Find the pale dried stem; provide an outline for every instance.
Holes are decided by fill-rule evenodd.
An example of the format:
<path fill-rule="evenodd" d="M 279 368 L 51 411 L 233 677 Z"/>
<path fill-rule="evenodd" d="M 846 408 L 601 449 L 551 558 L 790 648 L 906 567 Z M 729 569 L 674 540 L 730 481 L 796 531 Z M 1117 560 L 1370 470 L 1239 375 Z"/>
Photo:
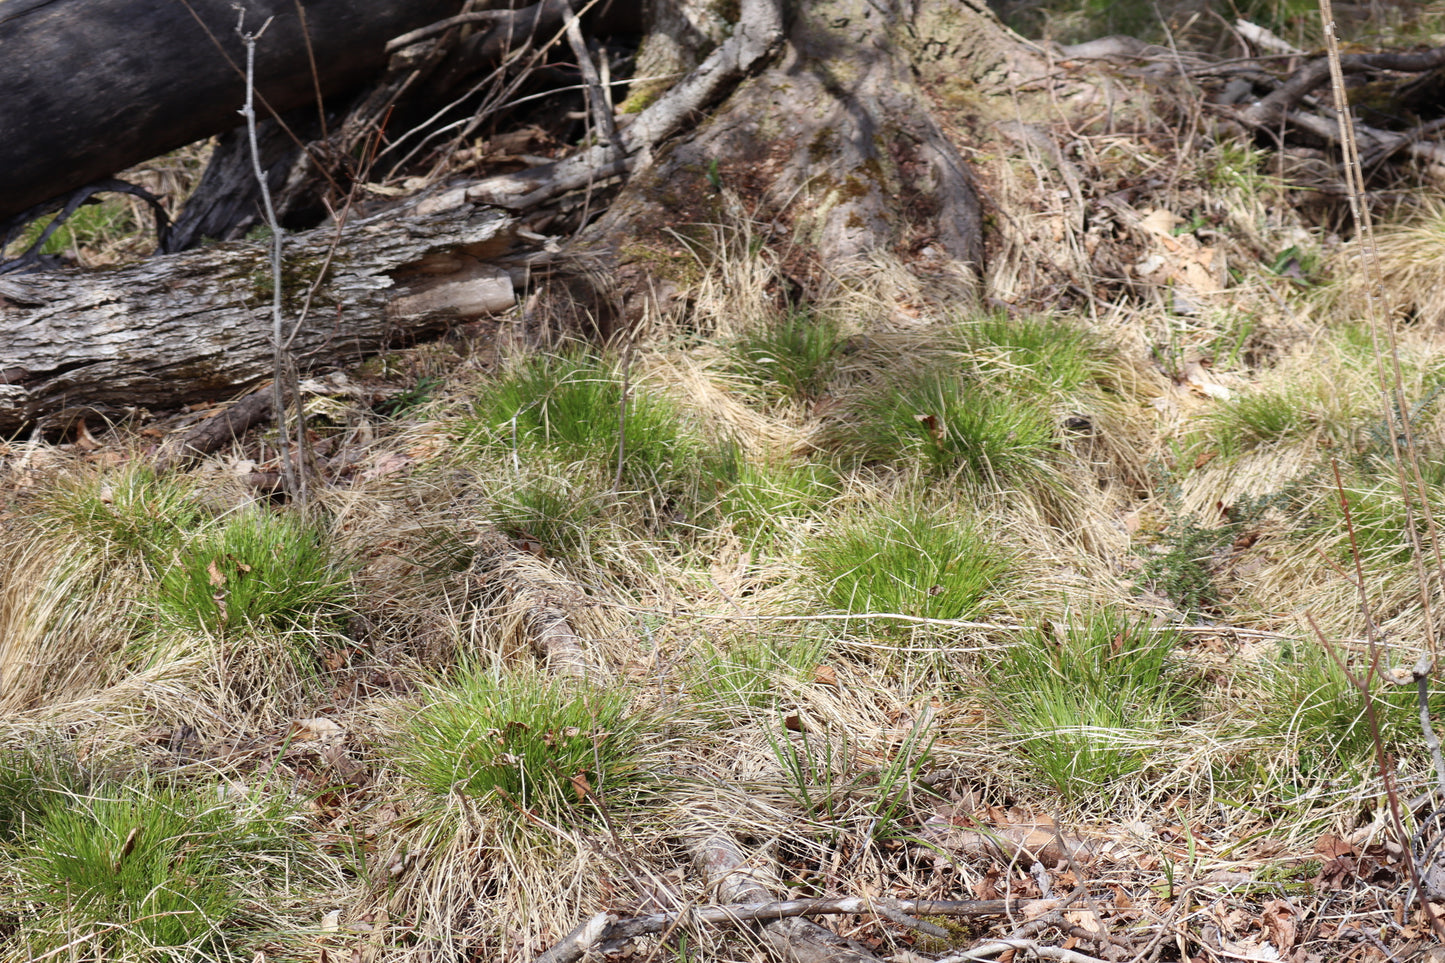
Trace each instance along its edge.
<path fill-rule="evenodd" d="M 246 124 L 253 169 L 260 190 L 266 222 L 271 232 L 270 268 L 272 288 L 273 392 L 273 407 L 278 424 L 285 490 L 304 507 L 307 501 L 305 470 L 299 471 L 292 457 L 287 428 L 286 391 L 296 380 L 295 370 L 286 347 L 282 308 L 282 252 L 284 241 L 283 230 L 277 217 L 259 152 L 256 117 L 254 109 L 256 43 L 270 24 L 269 18 L 256 33 L 244 31 L 245 12 L 243 8 L 238 15 L 237 32 L 246 47 L 246 98 L 241 112 Z M 298 436 L 305 440 L 305 412 L 297 401 Z"/>
<path fill-rule="evenodd" d="M 1410 539 L 1429 652 L 1438 659 L 1438 630 L 1432 611 L 1430 579 L 1425 566 L 1425 553 L 1415 522 L 1416 501 L 1425 521 L 1437 579 L 1445 585 L 1445 563 L 1418 458 L 1418 448 L 1404 391 L 1395 320 L 1384 312 L 1383 280 L 1369 207 L 1364 201 L 1363 172 L 1343 78 L 1343 68 L 1330 0 L 1320 0 L 1320 6 L 1349 200 L 1360 243 L 1362 268 L 1365 274 L 1366 307 L 1385 417 L 1405 513 L 1405 527 Z M 1383 328 L 1388 338 L 1389 371 L 1385 367 L 1386 352 L 1381 348 L 1379 333 Z M 1413 478 L 1406 478 L 1406 464 Z"/>

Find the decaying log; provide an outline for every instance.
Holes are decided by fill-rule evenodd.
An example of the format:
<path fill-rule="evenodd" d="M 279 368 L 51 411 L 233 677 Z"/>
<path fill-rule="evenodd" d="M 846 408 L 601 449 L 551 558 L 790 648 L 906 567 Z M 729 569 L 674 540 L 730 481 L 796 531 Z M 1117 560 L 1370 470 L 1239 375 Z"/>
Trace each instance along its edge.
<path fill-rule="evenodd" d="M 246 130 L 238 127 L 219 136 L 201 180 L 160 246 L 161 253 L 176 253 L 201 245 L 204 239 L 223 241 L 240 239 L 257 223 L 261 212 L 260 189 L 255 173 Z M 303 108 L 285 115 L 281 122 L 267 118 L 257 125 L 258 148 L 262 169 L 266 171 L 268 187 L 274 196 L 280 193 L 303 148 L 292 140 L 294 135 L 311 137 L 319 128 L 314 113 Z M 284 220 L 286 215 L 283 211 L 278 214 Z"/>
<path fill-rule="evenodd" d="M 124 415 L 139 408 L 172 407 L 229 397 L 269 376 L 273 365 L 269 310 L 272 290 L 266 243 L 239 242 L 173 255 L 109 271 L 65 271 L 0 278 L 0 433 L 11 434 L 34 422 L 58 428 L 82 414 Z M 487 262 L 507 250 L 512 220 L 492 209 L 422 214 L 409 205 L 350 223 L 340 235 L 330 226 L 296 235 L 287 242 L 282 284 L 288 325 L 310 304 L 289 345 L 301 369 L 352 362 L 391 344 L 435 332 L 449 324 L 507 309 L 515 300 L 510 275 Z"/>

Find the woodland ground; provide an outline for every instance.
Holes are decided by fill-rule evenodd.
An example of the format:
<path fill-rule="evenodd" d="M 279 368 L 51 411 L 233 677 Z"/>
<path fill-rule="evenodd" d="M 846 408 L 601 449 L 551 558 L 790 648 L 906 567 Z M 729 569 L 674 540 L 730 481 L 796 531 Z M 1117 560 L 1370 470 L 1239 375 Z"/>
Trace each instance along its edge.
<path fill-rule="evenodd" d="M 784 297 L 789 250 L 720 179 L 715 221 L 678 227 L 679 307 L 618 344 L 599 347 L 499 318 L 314 383 L 308 412 L 326 483 L 305 512 L 255 494 L 278 451 L 265 432 L 187 472 L 151 469 L 158 441 L 206 412 L 1 446 L 0 669 L 0 954 L 9 959 L 530 959 L 599 909 L 629 915 L 718 902 L 691 864 L 690 841 L 720 827 L 739 842 L 776 896 L 1069 899 L 1021 918 L 934 919 L 946 936 L 917 933 L 877 914 L 825 922 L 884 958 L 936 959 L 1004 934 L 1109 960 L 1363 960 L 1412 958 L 1430 944 L 1389 800 L 1437 898 L 1438 788 L 1412 688 L 1386 679 L 1429 649 L 1441 573 L 1418 499 L 1407 511 L 1400 481 L 1418 464 L 1428 506 L 1445 500 L 1445 199 L 1419 190 L 1379 196 L 1378 248 L 1413 438 L 1402 446 L 1379 399 L 1395 376 L 1361 305 L 1359 257 L 1340 201 L 1317 174 L 1202 122 L 1189 140 L 1078 132 L 1091 177 L 1141 185 L 1146 224 L 1101 241 L 1135 281 L 1062 310 L 997 298 L 983 306 L 922 254 L 804 303 Z M 684 928 L 628 949 L 643 958 L 757 959 L 765 953 L 743 928 Z M 68 240 L 83 260 L 117 257 L 110 210 Z M 992 191 L 1035 188 L 1028 162 L 978 159 Z M 1017 261 L 994 250 L 988 290 L 1007 293 Z M 582 640 L 543 659 L 536 642 L 549 632 Z M 1415 26 L 1441 43 L 1439 9 Z"/>

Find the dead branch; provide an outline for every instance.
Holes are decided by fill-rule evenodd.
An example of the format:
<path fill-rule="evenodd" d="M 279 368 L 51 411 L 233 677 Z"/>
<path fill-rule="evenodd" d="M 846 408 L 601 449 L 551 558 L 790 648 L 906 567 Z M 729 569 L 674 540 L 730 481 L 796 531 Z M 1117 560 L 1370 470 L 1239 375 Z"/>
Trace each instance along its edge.
<path fill-rule="evenodd" d="M 992 940 L 966 952 L 946 957 L 938 963 L 968 963 L 968 961 L 985 961 L 1010 951 L 1016 954 L 1027 954 L 1040 959 L 1057 960 L 1063 963 L 1104 963 L 1103 960 L 1060 947 L 1047 946 L 1031 940 L 1008 939 L 1006 940 Z"/>
<path fill-rule="evenodd" d="M 1320 58 L 1303 67 L 1272 92 L 1247 108 L 1240 115 L 1240 119 L 1251 126 L 1262 127 L 1277 126 L 1281 118 L 1307 96 L 1326 82 L 1330 76 L 1330 65 L 1328 59 Z M 1426 51 L 1413 53 L 1387 52 L 1372 54 L 1358 54 L 1340 57 L 1340 66 L 1346 72 L 1355 73 L 1372 70 L 1418 73 L 1432 70 L 1445 64 L 1445 46 Z"/>
<path fill-rule="evenodd" d="M 595 673 L 583 642 L 573 629 L 565 611 L 557 607 L 538 605 L 529 610 L 529 620 L 534 639 L 534 645 L 543 656 L 551 672 L 555 674 L 585 679 Z"/>
<path fill-rule="evenodd" d="M 621 149 L 606 141 L 556 163 L 496 177 L 445 192 L 432 200 L 430 210 L 442 210 L 468 203 L 497 205 L 515 209 L 536 206 L 558 195 L 626 170 L 636 155 L 646 155 L 774 53 L 783 38 L 782 12 L 778 0 L 744 0 L 734 34 L 686 77 L 638 115 L 618 136 Z"/>
<path fill-rule="evenodd" d="M 386 45 L 386 53 L 390 55 L 414 43 L 431 38 L 454 27 L 476 22 L 504 22 L 515 23 L 522 11 L 514 10 L 481 10 L 461 14 L 447 18 L 409 32 L 391 40 Z"/>
<path fill-rule="evenodd" d="M 167 440 L 162 446 L 157 465 L 159 471 L 188 466 L 197 459 L 241 438 L 252 427 L 271 417 L 273 412 L 273 395 L 267 388 L 252 393 L 220 413 L 206 419 L 182 434 Z"/>
<path fill-rule="evenodd" d="M 577 61 L 585 86 L 586 101 L 593 125 L 595 138 L 607 142 L 617 149 L 621 147 L 609 97 L 606 93 L 599 71 L 591 56 L 581 29 L 580 15 L 572 11 L 570 0 L 568 4 L 569 11 L 565 30 L 569 45 Z"/>
<path fill-rule="evenodd" d="M 598 668 L 588 653 L 586 644 L 573 627 L 569 618 L 566 601 L 559 592 L 548 585 L 546 575 L 538 572 L 538 560 L 526 551 L 518 549 L 505 535 L 494 530 L 483 534 L 478 541 L 474 564 L 476 584 L 493 595 L 496 612 L 510 611 L 520 616 L 521 627 L 532 647 L 543 659 L 551 674 L 591 680 L 599 675 Z"/>
<path fill-rule="evenodd" d="M 622 919 L 608 913 L 600 913 L 581 924 L 563 940 L 537 958 L 536 963 L 573 963 L 584 955 L 588 948 L 601 942 L 620 942 L 667 930 L 677 925 L 732 925 L 807 916 L 836 915 L 880 915 L 911 928 L 934 929 L 916 919 L 899 920 L 897 915 L 978 918 L 1020 913 L 1056 901 L 1040 900 L 876 900 L 858 897 L 835 899 L 808 899 L 710 906 Z"/>
<path fill-rule="evenodd" d="M 878 958 L 861 945 L 840 936 L 801 916 L 792 916 L 763 922 L 759 928 L 761 936 L 786 958 L 798 963 L 878 963 Z M 715 889 L 723 899 L 738 903 L 757 903 L 767 901 L 770 896 L 739 846 L 730 836 L 720 832 L 715 832 L 693 844 L 695 860 L 710 888 Z"/>

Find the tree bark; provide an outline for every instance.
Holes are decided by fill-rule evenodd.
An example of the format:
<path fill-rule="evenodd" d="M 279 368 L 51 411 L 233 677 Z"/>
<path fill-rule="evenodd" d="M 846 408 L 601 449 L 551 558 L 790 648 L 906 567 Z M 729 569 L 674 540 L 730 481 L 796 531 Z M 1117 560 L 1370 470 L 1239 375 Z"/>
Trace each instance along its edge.
<path fill-rule="evenodd" d="M 0 434 L 11 434 L 39 419 L 46 426 L 61 426 L 88 412 L 119 416 L 143 407 L 179 406 L 229 396 L 268 377 L 272 369 L 268 244 L 240 242 L 161 258 L 106 272 L 70 271 L 0 278 Z M 413 204 L 349 224 L 338 243 L 335 229 L 327 226 L 296 236 L 287 244 L 282 282 L 289 326 L 310 303 L 289 347 L 303 369 L 353 362 L 394 342 L 433 333 L 448 324 L 502 310 L 514 303 L 511 276 L 490 263 L 510 244 L 511 218 L 490 208 L 419 215 Z"/>
<path fill-rule="evenodd" d="M 6 171 L 6 188 L 0 196 L 0 222 L 39 203 L 150 158 L 237 125 L 244 84 L 244 48 L 236 34 L 237 12 L 227 0 L 8 0 L 0 8 L 0 88 L 6 95 L 0 112 L 0 170 Z M 375 75 L 386 62 L 385 43 L 397 35 L 458 12 L 462 0 L 405 0 L 363 5 L 341 0 L 247 0 L 246 28 L 255 32 L 274 17 L 257 46 L 258 92 L 272 111 L 283 112 L 315 100 L 317 84 L 326 96 L 353 88 Z M 308 36 L 318 71 L 313 81 Z M 305 31 L 297 10 L 305 11 Z"/>
<path fill-rule="evenodd" d="M 739 196 L 762 227 L 786 235 L 794 247 L 816 253 L 814 281 L 864 272 L 878 254 L 908 258 L 923 250 L 949 262 L 961 277 L 978 279 L 984 265 L 982 213 L 974 178 L 935 111 L 937 86 L 967 91 L 976 99 L 1047 72 L 1045 62 L 1028 43 L 1006 29 L 981 0 L 821 0 L 793 6 L 782 53 L 698 122 L 692 131 L 643 159 L 608 212 L 584 232 L 576 245 L 614 268 L 594 274 L 608 282 L 605 290 L 588 293 L 605 332 L 638 314 L 649 297 L 666 290 L 648 270 L 659 254 L 677 254 L 670 228 L 679 223 L 716 223 L 724 218 L 719 186 Z"/>
<path fill-rule="evenodd" d="M 594 314 L 606 333 L 608 310 L 639 290 L 656 290 L 643 265 L 618 253 L 636 242 L 672 244 L 670 225 L 718 219 L 716 181 L 758 203 L 802 247 L 817 251 L 822 273 L 857 271 L 876 252 L 906 254 L 920 247 L 943 254 L 964 274 L 977 275 L 983 251 L 979 201 L 966 165 L 930 109 L 929 87 L 946 79 L 992 90 L 1043 68 L 1024 42 L 1004 29 L 980 0 L 835 0 L 799 5 L 786 32 L 779 0 L 744 0 L 736 28 L 696 66 L 633 118 L 614 143 L 601 143 L 555 165 L 456 188 L 422 199 L 402 213 L 350 227 L 294 348 L 302 360 L 334 362 L 376 349 L 403 326 L 415 336 L 449 319 L 495 309 L 496 299 L 460 305 L 455 300 L 499 280 L 476 259 L 504 233 L 505 218 L 477 204 L 526 209 L 561 191 L 638 168 L 615 205 L 572 246 L 596 266 L 587 283 L 599 282 Z M 264 251 L 240 243 L 97 275 L 66 273 L 3 281 L 0 312 L 0 432 L 12 432 L 42 416 L 55 425 L 84 412 L 193 403 L 234 393 L 266 376 L 271 352 L 263 321 Z M 287 252 L 287 271 L 306 286 L 322 268 L 329 231 L 307 234 Z M 441 293 L 424 294 L 410 278 L 423 276 L 416 265 L 460 251 L 468 265 Z"/>

